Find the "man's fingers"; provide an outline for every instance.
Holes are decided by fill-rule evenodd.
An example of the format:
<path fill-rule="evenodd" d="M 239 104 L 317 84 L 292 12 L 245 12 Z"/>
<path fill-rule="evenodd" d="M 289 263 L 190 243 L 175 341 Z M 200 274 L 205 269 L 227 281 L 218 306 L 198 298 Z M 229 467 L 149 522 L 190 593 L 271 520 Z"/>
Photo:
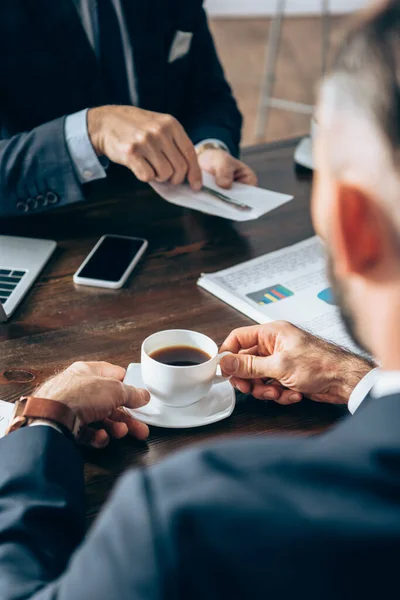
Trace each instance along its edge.
<path fill-rule="evenodd" d="M 271 357 L 264 357 L 242 354 L 233 354 L 222 357 L 220 364 L 221 370 L 224 375 L 232 376 L 236 378 L 247 379 L 255 379 L 269 377 L 274 379 L 274 366 Z"/>
<path fill-rule="evenodd" d="M 242 163 L 240 167 L 236 170 L 235 177 L 235 181 L 248 185 L 257 186 L 258 182 L 257 176 L 253 170 L 246 165 Z"/>
<path fill-rule="evenodd" d="M 241 173 L 240 174 L 236 174 L 235 179 L 236 182 L 252 186 L 257 186 L 258 184 L 258 179 L 255 173 L 251 171 L 247 172 Z"/>
<path fill-rule="evenodd" d="M 201 169 L 198 164 L 197 153 L 196 155 L 195 151 L 193 147 L 186 155 L 185 154 L 188 166 L 187 179 L 191 187 L 195 191 L 200 191 L 202 187 L 203 182 Z"/>
<path fill-rule="evenodd" d="M 251 393 L 252 389 L 251 381 L 232 377 L 230 380 L 230 382 L 236 389 L 245 394 L 247 394 Z"/>
<path fill-rule="evenodd" d="M 150 396 L 149 392 L 144 389 L 138 388 L 118 382 L 114 379 L 99 378 L 97 381 L 97 386 L 98 390 L 97 394 L 99 405 L 101 400 L 113 409 L 124 406 L 134 409 L 139 408 L 145 405 L 149 402 Z M 96 420 L 101 420 L 111 414 L 110 411 L 102 415 Z"/>
<path fill-rule="evenodd" d="M 143 441 L 147 439 L 149 435 L 149 428 L 146 424 L 136 420 L 132 419 L 128 425 L 129 434 L 139 440 Z"/>
<path fill-rule="evenodd" d="M 228 154 L 227 156 L 229 160 L 220 160 L 215 166 L 215 181 L 217 185 L 225 189 L 231 189 L 235 176 L 235 166 L 233 160 Z"/>
<path fill-rule="evenodd" d="M 90 446 L 98 449 L 103 448 L 107 446 L 109 442 L 109 437 L 106 431 L 103 429 L 98 430 L 88 427 L 83 433 L 79 439 L 79 443 L 86 446 Z"/>
<path fill-rule="evenodd" d="M 165 182 L 169 180 L 173 175 L 174 171 L 170 161 L 168 160 L 168 156 L 165 155 L 161 148 L 149 146 L 146 150 L 145 157 L 155 172 L 157 182 Z"/>
<path fill-rule="evenodd" d="M 163 145 L 163 151 L 168 160 L 171 164 L 173 173 L 168 181 L 174 185 L 182 184 L 185 180 L 188 172 L 188 164 L 185 158 L 179 150 L 175 144 L 174 140 L 167 140 Z"/>
<path fill-rule="evenodd" d="M 252 395 L 257 399 L 267 401 L 273 401 L 281 405 L 288 405 L 300 402 L 303 398 L 302 394 L 292 390 L 287 389 L 277 383 L 265 385 L 261 379 L 252 380 L 248 379 L 242 379 L 234 377 L 230 379 L 231 384 L 237 389 L 243 393 Z"/>
<path fill-rule="evenodd" d="M 235 378 L 234 377 L 230 379 L 231 384 L 237 389 L 243 393 L 255 395 L 253 390 L 258 386 L 262 386 L 263 384 L 261 379 L 255 379 L 255 380 Z"/>
<path fill-rule="evenodd" d="M 251 348 L 258 345 L 260 328 L 260 325 L 253 325 L 255 326 L 244 327 L 234 330 L 227 338 L 220 348 L 220 353 L 228 351 L 236 354 L 241 350 Z"/>
<path fill-rule="evenodd" d="M 238 164 L 239 164 L 237 160 L 224 150 L 220 149 L 221 150 L 206 150 L 204 153 L 200 154 L 199 161 L 203 169 L 214 176 L 216 184 L 223 188 L 229 189 L 235 179 L 235 172 Z"/>
<path fill-rule="evenodd" d="M 112 437 L 116 439 L 120 439 L 124 437 L 128 434 L 128 428 L 126 424 L 122 422 L 114 421 L 111 419 L 107 418 L 103 420 L 103 426 L 107 433 Z"/>
<path fill-rule="evenodd" d="M 155 180 L 156 176 L 155 171 L 146 158 L 138 155 L 134 155 L 130 157 L 130 158 L 126 166 L 130 169 L 139 180 L 146 183 Z"/>
<path fill-rule="evenodd" d="M 284 405 L 290 405 L 299 402 L 303 399 L 303 395 L 298 392 L 284 388 L 278 384 L 265 385 L 257 383 L 259 384 L 254 385 L 252 392 L 253 396 L 261 400 L 274 401 L 279 404 Z"/>
<path fill-rule="evenodd" d="M 174 132 L 174 141 L 178 149 L 184 158 L 187 164 L 187 179 L 192 189 L 196 191 L 200 190 L 202 186 L 202 175 L 196 152 L 192 143 L 183 128 L 180 125 Z"/>
<path fill-rule="evenodd" d="M 128 429 L 128 433 L 134 437 L 140 440 L 145 440 L 149 435 L 149 429 L 147 425 L 134 419 L 131 415 L 122 408 L 112 410 L 110 417 L 112 420 L 125 423 Z"/>
<path fill-rule="evenodd" d="M 250 354 L 257 355 L 259 354 L 258 347 L 259 346 L 254 346 L 251 348 L 247 349 L 243 349 L 239 350 L 238 354 Z"/>
<path fill-rule="evenodd" d="M 150 394 L 147 390 L 123 384 L 124 392 L 125 392 L 121 397 L 121 401 L 117 406 L 125 406 L 129 408 L 135 409 L 145 405 L 149 402 L 150 398 Z"/>
<path fill-rule="evenodd" d="M 270 384 L 266 385 L 261 381 L 259 381 L 253 385 L 252 393 L 255 398 L 262 400 L 271 400 L 278 401 L 282 394 L 285 389 L 284 387 L 277 384 Z"/>
<path fill-rule="evenodd" d="M 280 397 L 277 401 L 279 404 L 283 405 L 287 405 L 294 404 L 299 402 L 303 399 L 303 395 L 297 392 L 293 392 L 292 390 L 285 389 L 282 393 Z"/>

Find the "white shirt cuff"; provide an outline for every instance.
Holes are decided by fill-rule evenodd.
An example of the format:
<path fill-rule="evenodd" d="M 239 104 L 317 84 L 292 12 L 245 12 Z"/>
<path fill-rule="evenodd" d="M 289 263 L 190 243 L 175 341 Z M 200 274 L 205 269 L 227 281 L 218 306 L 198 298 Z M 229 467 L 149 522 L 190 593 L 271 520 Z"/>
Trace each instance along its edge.
<path fill-rule="evenodd" d="M 47 426 L 52 428 L 56 430 L 60 433 L 63 434 L 63 433 L 60 427 L 53 423 L 45 421 L 36 420 L 29 425 L 29 427 L 40 426 Z"/>
<path fill-rule="evenodd" d="M 230 153 L 229 149 L 226 145 L 226 144 L 221 141 L 217 139 L 209 138 L 210 139 L 206 139 L 196 144 L 195 148 L 197 149 L 198 148 L 206 143 L 211 143 L 218 144 L 223 149 L 227 152 Z"/>
<path fill-rule="evenodd" d="M 378 368 L 373 369 L 364 376 L 356 386 L 350 396 L 348 404 L 348 410 L 353 414 L 359 407 L 371 390 L 375 383 L 379 375 L 380 369 Z"/>
<path fill-rule="evenodd" d="M 99 157 L 96 154 L 89 137 L 87 125 L 87 117 L 88 109 L 83 110 L 66 117 L 65 124 L 65 137 L 68 149 L 79 179 L 82 184 L 106 177 L 106 172 Z"/>

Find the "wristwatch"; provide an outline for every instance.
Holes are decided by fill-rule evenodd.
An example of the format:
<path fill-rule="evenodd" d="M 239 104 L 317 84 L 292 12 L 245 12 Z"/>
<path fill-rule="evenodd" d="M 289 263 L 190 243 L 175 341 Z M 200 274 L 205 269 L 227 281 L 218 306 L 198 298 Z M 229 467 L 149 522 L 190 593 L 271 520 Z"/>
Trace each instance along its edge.
<path fill-rule="evenodd" d="M 61 402 L 49 399 L 28 396 L 16 401 L 14 412 L 7 430 L 6 435 L 23 427 L 29 426 L 35 421 L 42 421 L 52 423 L 60 428 L 66 436 L 77 440 L 81 427 L 81 423 L 79 417 L 67 406 Z"/>
<path fill-rule="evenodd" d="M 216 142 L 212 141 L 208 141 L 200 144 L 196 146 L 196 151 L 198 156 L 200 156 L 204 151 L 212 149 L 225 150 L 223 151 L 227 152 L 227 148 L 221 143 Z"/>

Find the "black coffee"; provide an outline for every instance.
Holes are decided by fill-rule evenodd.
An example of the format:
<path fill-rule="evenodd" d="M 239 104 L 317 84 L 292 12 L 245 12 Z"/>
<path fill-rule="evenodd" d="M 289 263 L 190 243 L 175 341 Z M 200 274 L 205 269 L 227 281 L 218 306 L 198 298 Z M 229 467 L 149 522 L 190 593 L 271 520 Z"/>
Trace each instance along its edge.
<path fill-rule="evenodd" d="M 191 346 L 171 346 L 162 348 L 150 354 L 151 358 L 161 363 L 172 366 L 192 366 L 204 363 L 211 359 L 211 356 L 202 350 Z"/>

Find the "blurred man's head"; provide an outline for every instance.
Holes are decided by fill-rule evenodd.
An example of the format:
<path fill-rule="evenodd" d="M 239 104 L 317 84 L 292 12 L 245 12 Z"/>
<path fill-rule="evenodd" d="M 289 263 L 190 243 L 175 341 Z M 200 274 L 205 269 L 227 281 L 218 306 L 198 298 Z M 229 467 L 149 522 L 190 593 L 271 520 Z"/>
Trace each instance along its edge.
<path fill-rule="evenodd" d="M 384 361 L 385 351 L 396 342 L 400 352 L 400 331 L 393 326 L 400 327 L 400 1 L 391 1 L 377 4 L 356 23 L 343 44 L 330 74 L 322 84 L 317 115 L 319 125 L 316 143 L 316 157 L 317 173 L 314 187 L 312 212 L 316 229 L 326 242 L 330 257 L 332 277 L 345 319 L 359 341 Z"/>

